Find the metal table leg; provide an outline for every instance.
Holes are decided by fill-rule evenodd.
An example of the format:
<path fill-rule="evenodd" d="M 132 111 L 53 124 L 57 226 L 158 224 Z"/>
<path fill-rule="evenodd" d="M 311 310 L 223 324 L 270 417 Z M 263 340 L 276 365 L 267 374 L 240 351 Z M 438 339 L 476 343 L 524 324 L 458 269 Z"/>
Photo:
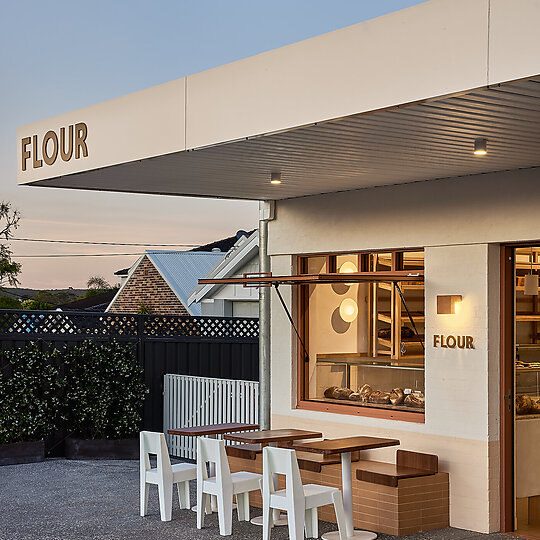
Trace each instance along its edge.
<path fill-rule="evenodd" d="M 341 454 L 342 482 L 342 488 L 344 509 L 346 518 L 347 538 L 357 540 L 373 540 L 377 538 L 377 534 L 372 532 L 359 530 L 354 530 L 353 523 L 352 492 L 352 477 L 351 456 L 351 452 L 345 452 Z M 334 531 L 322 535 L 323 540 L 340 540 L 339 531 Z"/>

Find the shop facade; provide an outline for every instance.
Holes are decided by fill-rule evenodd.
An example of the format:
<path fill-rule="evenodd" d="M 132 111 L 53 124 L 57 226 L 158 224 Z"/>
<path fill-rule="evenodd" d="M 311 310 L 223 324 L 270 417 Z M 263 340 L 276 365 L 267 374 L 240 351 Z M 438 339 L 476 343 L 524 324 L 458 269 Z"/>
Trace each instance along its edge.
<path fill-rule="evenodd" d="M 274 287 L 260 288 L 262 309 L 270 302 L 269 337 L 271 426 L 321 429 L 327 438 L 355 434 L 398 437 L 404 449 L 437 454 L 441 470 L 450 474 L 450 525 L 482 532 L 515 530 L 518 514 L 532 520 L 540 487 L 519 485 L 526 457 L 517 444 L 534 447 L 534 429 L 522 437 L 525 424 L 536 420 L 531 407 L 520 421 L 514 407 L 519 368 L 534 370 L 534 346 L 539 338 L 535 317 L 540 315 L 534 294 L 523 300 L 524 273 L 538 274 L 536 246 L 540 246 L 540 65 L 536 51 L 540 46 L 535 22 L 540 16 L 540 4 L 534 0 L 520 0 L 519 10 L 511 0 L 435 0 L 406 10 L 128 96 L 20 128 L 18 135 L 19 184 L 265 200 L 261 216 L 267 236 L 262 243 L 261 271 L 270 270 L 294 324 L 294 328 Z M 394 461 L 394 449 L 379 449 L 373 459 Z M 523 394 L 540 397 L 540 389 L 529 383 Z M 475 145 L 486 146 L 485 155 L 474 155 Z M 525 351 L 516 359 L 517 343 Z"/>

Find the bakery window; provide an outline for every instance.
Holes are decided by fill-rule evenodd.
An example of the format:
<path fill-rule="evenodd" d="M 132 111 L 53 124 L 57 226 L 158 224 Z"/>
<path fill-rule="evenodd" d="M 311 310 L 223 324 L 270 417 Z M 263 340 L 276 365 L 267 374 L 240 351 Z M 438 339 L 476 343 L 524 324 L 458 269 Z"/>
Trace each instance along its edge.
<path fill-rule="evenodd" d="M 303 383 L 299 396 L 301 401 L 346 405 L 350 407 L 424 413 L 424 255 L 423 250 L 356 253 L 299 257 L 299 274 L 341 274 L 335 283 L 309 283 L 300 286 L 299 319 L 301 336 L 307 350 L 301 354 L 300 373 Z M 342 274 L 371 273 L 370 279 L 345 281 Z M 391 278 L 392 271 L 408 275 L 406 282 Z"/>

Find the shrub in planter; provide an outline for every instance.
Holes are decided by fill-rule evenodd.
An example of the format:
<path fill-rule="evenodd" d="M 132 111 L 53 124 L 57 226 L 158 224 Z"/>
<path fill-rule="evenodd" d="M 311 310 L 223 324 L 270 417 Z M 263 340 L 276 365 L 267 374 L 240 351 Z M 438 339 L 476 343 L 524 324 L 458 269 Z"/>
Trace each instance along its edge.
<path fill-rule="evenodd" d="M 114 340 L 107 342 L 86 341 L 64 353 L 65 370 L 64 414 L 68 430 L 81 439 L 125 439 L 136 436 L 140 429 L 143 403 L 148 390 L 143 381 L 143 370 L 135 358 L 135 350 L 133 344 L 124 344 Z"/>
<path fill-rule="evenodd" d="M 44 459 L 44 446 L 42 440 L 56 430 L 59 422 L 58 412 L 59 406 L 59 392 L 61 385 L 56 359 L 57 351 L 41 352 L 36 343 L 30 343 L 27 347 L 8 349 L 1 352 L 2 358 L 1 364 L 3 367 L 0 376 L 0 445 L 11 445 L 2 447 L 0 451 L 0 462 L 7 463 L 38 461 Z M 35 440 L 36 444 L 25 444 Z"/>

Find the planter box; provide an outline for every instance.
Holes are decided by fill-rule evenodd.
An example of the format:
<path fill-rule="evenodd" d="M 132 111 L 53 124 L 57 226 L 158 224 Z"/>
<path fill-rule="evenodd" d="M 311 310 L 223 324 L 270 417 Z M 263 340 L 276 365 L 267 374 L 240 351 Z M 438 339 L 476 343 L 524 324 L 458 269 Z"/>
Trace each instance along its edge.
<path fill-rule="evenodd" d="M 6 444 L 0 444 L 0 466 L 5 465 L 11 465 L 28 463 L 41 462 L 45 460 L 45 451 L 44 440 L 39 441 L 10 443 Z"/>
<path fill-rule="evenodd" d="M 82 460 L 114 459 L 129 460 L 139 460 L 139 439 L 100 440 L 102 439 L 91 440 L 72 438 L 66 438 L 65 455 L 67 459 Z"/>

